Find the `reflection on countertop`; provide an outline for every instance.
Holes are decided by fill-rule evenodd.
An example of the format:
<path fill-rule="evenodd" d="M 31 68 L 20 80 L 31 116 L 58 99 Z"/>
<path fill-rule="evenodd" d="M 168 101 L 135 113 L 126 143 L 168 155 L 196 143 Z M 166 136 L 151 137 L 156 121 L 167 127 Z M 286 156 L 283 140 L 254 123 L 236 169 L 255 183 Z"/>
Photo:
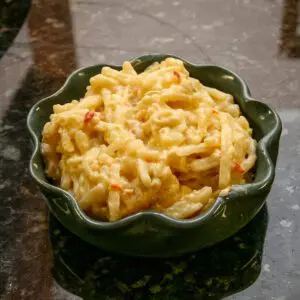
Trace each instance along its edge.
<path fill-rule="evenodd" d="M 190 299 L 208 299 L 200 294 L 210 293 L 220 298 L 233 293 L 228 299 L 239 300 L 258 299 L 299 300 L 300 260 L 300 238 L 299 231 L 300 191 L 299 187 L 300 175 L 300 102 L 299 96 L 300 80 L 300 61 L 289 56 L 297 57 L 297 19 L 299 15 L 299 0 L 272 1 L 226 0 L 144 0 L 113 0 L 53 0 L 49 1 L 33 0 L 31 10 L 25 23 L 10 47 L 12 36 L 3 43 L 6 51 L 0 61 L 0 190 L 1 194 L 0 217 L 0 298 L 12 300 L 17 299 L 69 300 L 80 299 L 77 295 L 91 295 L 90 299 L 104 292 L 104 285 L 98 282 L 108 280 L 106 294 L 127 299 L 127 289 L 137 289 L 137 295 L 148 295 L 150 299 L 160 299 L 159 295 L 165 296 L 169 293 L 192 293 Z M 48 210 L 35 183 L 31 180 L 28 169 L 30 150 L 29 138 L 25 129 L 28 110 L 34 103 L 57 90 L 63 83 L 70 72 L 79 67 L 98 63 L 119 64 L 123 61 L 150 52 L 172 53 L 199 64 L 204 63 L 222 65 L 240 74 L 249 85 L 254 97 L 271 105 L 279 112 L 283 121 L 283 132 L 275 182 L 267 201 L 269 220 L 264 246 L 264 235 L 267 215 L 266 208 L 246 227 L 234 237 L 220 244 L 184 258 L 161 262 L 153 269 L 149 263 L 104 253 L 82 242 L 65 230 L 51 215 L 48 221 Z M 278 46 L 286 55 L 278 56 Z M 18 1 L 20 10 L 26 1 Z M 168 280 L 176 285 L 169 285 Z"/>
<path fill-rule="evenodd" d="M 106 252 L 90 245 L 68 231 L 51 215 L 49 227 L 54 259 L 53 273 L 57 282 L 68 291 L 80 296 L 84 299 L 170 299 L 174 300 L 191 299 L 219 299 L 237 292 L 246 288 L 254 282 L 260 273 L 263 248 L 268 219 L 267 209 L 265 205 L 262 210 L 250 223 L 237 234 L 217 245 L 183 257 L 168 259 L 146 259 L 125 257 Z"/>

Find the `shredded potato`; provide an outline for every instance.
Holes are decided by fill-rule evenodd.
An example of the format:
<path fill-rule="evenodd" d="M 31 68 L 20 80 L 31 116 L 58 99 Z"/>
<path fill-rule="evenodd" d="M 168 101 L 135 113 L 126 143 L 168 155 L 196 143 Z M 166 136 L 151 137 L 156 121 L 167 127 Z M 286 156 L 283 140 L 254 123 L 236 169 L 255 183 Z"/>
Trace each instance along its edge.
<path fill-rule="evenodd" d="M 155 63 L 138 75 L 130 62 L 124 62 L 122 70 L 118 71 L 108 67 L 103 67 L 101 73 L 91 78 L 85 97 L 63 105 L 54 105 L 50 121 L 44 125 L 42 137 L 42 152 L 46 165 L 46 175 L 54 180 L 64 189 L 72 193 L 84 211 L 95 218 L 110 221 L 114 221 L 139 211 L 147 209 L 155 209 L 175 218 L 189 218 L 209 208 L 214 202 L 218 195 L 226 195 L 233 184 L 243 184 L 249 176 L 245 176 L 254 165 L 256 160 L 256 141 L 251 137 L 252 131 L 245 117 L 241 116 L 239 106 L 235 104 L 232 96 L 213 88 L 204 86 L 196 78 L 191 78 L 182 61 L 172 58 L 168 58 L 160 63 Z"/>

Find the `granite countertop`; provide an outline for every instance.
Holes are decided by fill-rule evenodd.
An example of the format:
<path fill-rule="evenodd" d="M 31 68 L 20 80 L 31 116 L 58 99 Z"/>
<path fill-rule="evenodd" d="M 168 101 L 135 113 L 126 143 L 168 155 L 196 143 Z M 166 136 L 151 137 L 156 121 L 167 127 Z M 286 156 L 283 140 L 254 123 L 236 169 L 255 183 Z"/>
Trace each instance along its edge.
<path fill-rule="evenodd" d="M 263 0 L 259 1 L 239 0 L 127 0 L 54 0 L 50 1 L 32 0 L 31 10 L 15 39 L 10 46 L 9 36 L 2 36 L 6 32 L 17 29 L 23 22 L 5 22 L 7 14 L 14 18 L 25 14 L 10 15 L 9 8 L 15 1 L 6 0 L 7 8 L 1 11 L 1 37 L 3 53 L 0 63 L 0 188 L 0 299 L 18 299 L 69 300 L 90 299 L 176 299 L 295 300 L 300 299 L 300 106 L 299 14 L 297 10 L 298 0 Z M 180 258 L 163 260 L 146 260 L 120 257 L 111 253 L 107 253 L 86 244 L 63 228 L 50 214 L 38 188 L 29 175 L 28 162 L 30 154 L 29 139 L 26 129 L 26 117 L 30 108 L 36 101 L 58 89 L 70 73 L 78 67 L 101 63 L 117 64 L 140 55 L 154 52 L 169 53 L 183 57 L 193 62 L 222 65 L 238 73 L 246 80 L 254 97 L 274 107 L 279 113 L 284 123 L 275 181 L 266 205 L 261 211 L 247 226 L 234 236 L 218 245 Z M 27 6 L 22 4 L 19 10 Z"/>

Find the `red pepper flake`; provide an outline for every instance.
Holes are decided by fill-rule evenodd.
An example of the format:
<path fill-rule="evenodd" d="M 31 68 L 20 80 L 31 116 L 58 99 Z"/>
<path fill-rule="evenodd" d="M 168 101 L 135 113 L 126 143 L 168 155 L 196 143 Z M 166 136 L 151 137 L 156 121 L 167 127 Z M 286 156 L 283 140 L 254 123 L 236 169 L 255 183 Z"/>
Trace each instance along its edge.
<path fill-rule="evenodd" d="M 140 111 L 137 115 L 137 120 L 141 121 L 139 122 L 144 122 L 146 119 L 146 112 L 144 111 Z"/>
<path fill-rule="evenodd" d="M 215 110 L 213 110 L 212 113 L 213 114 L 215 115 L 219 113 Z"/>
<path fill-rule="evenodd" d="M 134 194 L 134 190 L 132 189 L 126 189 L 125 188 L 124 193 L 130 195 Z"/>
<path fill-rule="evenodd" d="M 111 185 L 111 189 L 114 190 L 121 191 L 122 190 L 122 186 L 121 185 L 116 183 L 112 183 Z"/>
<path fill-rule="evenodd" d="M 243 169 L 239 163 L 235 163 L 234 168 L 235 171 L 240 173 L 244 173 L 245 172 L 244 167 Z"/>
<path fill-rule="evenodd" d="M 95 113 L 94 111 L 91 111 L 87 112 L 84 119 L 84 123 L 87 123 L 94 117 Z"/>
<path fill-rule="evenodd" d="M 149 163 L 152 163 L 154 161 L 150 158 L 145 158 L 144 160 Z"/>
<path fill-rule="evenodd" d="M 181 79 L 180 73 L 177 71 L 173 71 L 173 73 L 176 78 L 177 83 L 180 83 Z"/>

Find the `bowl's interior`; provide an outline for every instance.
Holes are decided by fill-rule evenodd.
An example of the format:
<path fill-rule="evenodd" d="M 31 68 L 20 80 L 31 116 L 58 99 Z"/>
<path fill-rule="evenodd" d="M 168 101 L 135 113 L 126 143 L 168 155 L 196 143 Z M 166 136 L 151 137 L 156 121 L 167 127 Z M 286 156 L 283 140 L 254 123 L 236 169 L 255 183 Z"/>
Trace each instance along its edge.
<path fill-rule="evenodd" d="M 220 67 L 214 66 L 198 66 L 185 62 L 185 65 L 191 76 L 197 78 L 205 85 L 216 88 L 222 91 L 232 94 L 239 105 L 243 114 L 245 115 L 254 131 L 254 138 L 258 141 L 257 154 L 258 157 L 256 165 L 254 184 L 247 184 L 248 188 L 253 190 L 263 183 L 261 182 L 270 177 L 270 173 L 273 173 L 272 163 L 264 145 L 260 142 L 262 138 L 273 134 L 280 126 L 280 121 L 276 113 L 263 103 L 255 101 L 251 99 L 248 88 L 242 80 L 235 74 L 230 71 Z M 89 84 L 89 78 L 99 73 L 104 65 L 97 65 L 95 66 L 87 67 L 74 72 L 68 79 L 63 87 L 55 94 L 41 101 L 34 106 L 28 116 L 28 127 L 34 137 L 37 148 L 32 158 L 31 162 L 33 175 L 41 182 L 49 182 L 45 176 L 43 160 L 40 153 L 40 140 L 43 127 L 48 120 L 53 110 L 52 108 L 54 104 L 63 104 L 75 99 L 79 99 L 85 95 L 86 88 Z M 141 72 L 155 61 L 161 61 L 170 55 L 149 55 L 132 61 L 132 63 L 137 72 Z M 116 69 L 120 69 L 122 67 L 109 66 Z M 277 153 L 274 156 L 275 164 Z"/>

